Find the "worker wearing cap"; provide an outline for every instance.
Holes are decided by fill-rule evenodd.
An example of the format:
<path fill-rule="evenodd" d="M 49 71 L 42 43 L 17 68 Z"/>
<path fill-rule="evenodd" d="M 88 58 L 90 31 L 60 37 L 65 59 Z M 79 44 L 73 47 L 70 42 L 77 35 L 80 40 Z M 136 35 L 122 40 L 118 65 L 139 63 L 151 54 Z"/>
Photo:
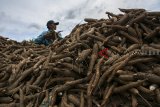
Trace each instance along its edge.
<path fill-rule="evenodd" d="M 56 40 L 58 40 L 62 39 L 61 34 L 60 36 L 60 32 L 56 32 L 55 30 L 56 30 L 57 25 L 59 25 L 59 22 L 54 22 L 53 20 L 49 20 L 47 23 L 47 25 L 48 31 L 45 31 L 40 34 L 34 41 L 36 44 L 43 44 L 47 46 L 48 45 L 52 43 Z"/>

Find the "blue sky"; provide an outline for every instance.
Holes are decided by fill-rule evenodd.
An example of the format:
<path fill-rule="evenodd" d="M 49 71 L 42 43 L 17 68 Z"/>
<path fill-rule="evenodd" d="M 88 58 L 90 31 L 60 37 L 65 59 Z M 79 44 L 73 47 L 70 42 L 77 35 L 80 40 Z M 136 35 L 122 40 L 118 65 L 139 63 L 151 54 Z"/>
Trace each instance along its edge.
<path fill-rule="evenodd" d="M 119 8 L 144 8 L 149 11 L 160 11 L 160 0 L 107 0 L 57 0 L 0 0 L 0 35 L 13 39 L 18 41 L 27 40 L 37 37 L 42 31 L 47 30 L 46 26 L 45 26 L 47 21 L 51 19 L 55 20 L 60 22 L 60 25 L 59 25 L 57 30 L 63 30 L 63 34 L 62 32 L 63 37 L 70 33 L 70 32 L 76 24 L 83 23 L 83 19 L 86 18 L 96 18 L 98 19 L 103 18 L 107 18 L 107 15 L 105 15 L 106 10 L 107 11 L 115 13 L 119 13 L 118 7 Z"/>

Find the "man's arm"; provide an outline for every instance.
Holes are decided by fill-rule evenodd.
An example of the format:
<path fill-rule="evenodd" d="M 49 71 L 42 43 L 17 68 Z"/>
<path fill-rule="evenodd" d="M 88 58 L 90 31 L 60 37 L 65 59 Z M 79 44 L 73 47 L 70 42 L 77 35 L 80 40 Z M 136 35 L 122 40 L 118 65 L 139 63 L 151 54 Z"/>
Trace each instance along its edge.
<path fill-rule="evenodd" d="M 64 39 L 62 37 L 62 36 L 61 32 L 63 31 L 59 31 L 57 32 L 58 40 Z"/>
<path fill-rule="evenodd" d="M 46 39 L 50 39 L 54 41 L 57 37 L 56 36 L 56 32 L 54 31 L 49 31 L 48 33 L 44 35 L 45 40 Z"/>

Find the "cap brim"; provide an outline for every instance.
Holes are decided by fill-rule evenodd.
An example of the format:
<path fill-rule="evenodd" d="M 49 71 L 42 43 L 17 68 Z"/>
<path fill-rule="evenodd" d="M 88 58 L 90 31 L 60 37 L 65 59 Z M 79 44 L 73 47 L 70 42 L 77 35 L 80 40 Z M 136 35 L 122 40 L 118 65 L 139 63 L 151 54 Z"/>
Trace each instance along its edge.
<path fill-rule="evenodd" d="M 56 22 L 53 24 L 58 25 L 59 25 L 59 22 Z"/>

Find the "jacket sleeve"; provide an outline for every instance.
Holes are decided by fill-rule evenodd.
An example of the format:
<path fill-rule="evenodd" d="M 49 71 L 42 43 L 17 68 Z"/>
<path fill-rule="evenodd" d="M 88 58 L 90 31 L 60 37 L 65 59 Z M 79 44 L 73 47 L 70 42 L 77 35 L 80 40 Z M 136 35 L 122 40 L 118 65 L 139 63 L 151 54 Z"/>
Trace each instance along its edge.
<path fill-rule="evenodd" d="M 47 31 L 45 31 L 41 33 L 34 41 L 35 43 L 39 44 L 43 44 L 45 40 L 44 36 L 49 32 Z"/>

